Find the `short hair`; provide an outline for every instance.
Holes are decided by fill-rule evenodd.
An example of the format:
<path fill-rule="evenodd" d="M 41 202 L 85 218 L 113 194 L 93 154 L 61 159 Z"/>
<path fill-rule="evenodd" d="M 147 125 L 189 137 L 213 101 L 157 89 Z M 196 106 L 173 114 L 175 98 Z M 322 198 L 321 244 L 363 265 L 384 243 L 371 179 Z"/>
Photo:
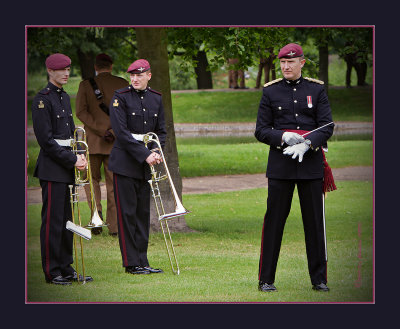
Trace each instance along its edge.
<path fill-rule="evenodd" d="M 95 66 L 99 69 L 109 69 L 112 65 L 113 63 L 112 58 L 105 54 L 101 54 L 97 56 L 96 57 L 95 62 Z"/>

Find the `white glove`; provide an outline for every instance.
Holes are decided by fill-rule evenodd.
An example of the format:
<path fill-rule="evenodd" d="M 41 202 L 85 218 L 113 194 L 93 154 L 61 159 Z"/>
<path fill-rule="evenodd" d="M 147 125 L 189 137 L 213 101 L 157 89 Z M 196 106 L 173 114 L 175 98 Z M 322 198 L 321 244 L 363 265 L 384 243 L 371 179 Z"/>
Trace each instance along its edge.
<path fill-rule="evenodd" d="M 292 159 L 295 159 L 298 155 L 298 161 L 301 162 L 302 162 L 303 158 L 303 156 L 305 153 L 310 147 L 310 146 L 303 142 L 295 145 L 289 146 L 284 149 L 283 154 L 288 155 L 292 155 L 293 153 Z"/>
<path fill-rule="evenodd" d="M 288 145 L 293 145 L 304 142 L 304 138 L 300 135 L 296 133 L 292 132 L 284 132 L 282 136 L 282 141 L 284 142 Z"/>

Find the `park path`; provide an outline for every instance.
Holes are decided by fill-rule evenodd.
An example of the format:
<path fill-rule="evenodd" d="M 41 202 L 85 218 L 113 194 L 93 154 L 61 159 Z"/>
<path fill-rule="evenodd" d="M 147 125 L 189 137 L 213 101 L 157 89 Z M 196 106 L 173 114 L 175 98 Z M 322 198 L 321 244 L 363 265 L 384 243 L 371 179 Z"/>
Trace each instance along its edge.
<path fill-rule="evenodd" d="M 267 181 L 264 173 L 260 174 L 227 175 L 215 176 L 211 176 L 187 178 L 182 178 L 183 194 L 194 194 L 215 193 L 242 190 L 257 188 L 267 188 Z M 333 174 L 335 181 L 346 180 L 358 180 L 373 181 L 373 167 L 367 166 L 362 166 L 360 167 L 351 167 L 332 169 Z M 41 203 L 41 187 L 31 187 L 27 189 L 27 204 L 34 204 Z M 105 183 L 101 183 L 101 190 L 102 198 L 104 201 L 106 194 Z M 85 193 L 81 190 L 80 197 L 81 202 L 86 200 Z"/>

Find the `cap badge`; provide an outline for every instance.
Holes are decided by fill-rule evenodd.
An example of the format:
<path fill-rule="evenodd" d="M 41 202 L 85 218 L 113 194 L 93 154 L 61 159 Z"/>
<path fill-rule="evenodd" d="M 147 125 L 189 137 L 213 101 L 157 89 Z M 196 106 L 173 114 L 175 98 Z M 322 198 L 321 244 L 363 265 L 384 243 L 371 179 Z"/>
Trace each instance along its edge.
<path fill-rule="evenodd" d="M 288 53 L 288 56 L 292 56 L 296 54 L 296 52 L 290 51 L 292 52 Z"/>
<path fill-rule="evenodd" d="M 313 107 L 312 102 L 312 97 L 311 96 L 307 96 L 307 98 L 308 108 L 312 108 Z"/>
<path fill-rule="evenodd" d="M 145 68 L 143 67 L 141 67 L 137 69 L 141 72 L 143 72 L 144 69 L 145 71 Z"/>
<path fill-rule="evenodd" d="M 113 105 L 114 107 L 118 107 L 119 105 L 118 101 L 119 100 L 115 99 Z"/>
<path fill-rule="evenodd" d="M 38 105 L 38 108 L 44 108 L 44 105 L 42 100 L 41 99 Z"/>

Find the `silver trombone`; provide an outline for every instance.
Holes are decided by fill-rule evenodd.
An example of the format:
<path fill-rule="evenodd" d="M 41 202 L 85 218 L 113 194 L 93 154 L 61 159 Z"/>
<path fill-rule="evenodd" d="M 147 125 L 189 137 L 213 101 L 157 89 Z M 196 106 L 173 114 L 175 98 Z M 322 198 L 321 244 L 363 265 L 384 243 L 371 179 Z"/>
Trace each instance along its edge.
<path fill-rule="evenodd" d="M 161 175 L 161 171 L 157 172 L 154 166 L 150 164 L 151 178 L 148 182 L 150 185 L 157 212 L 158 218 L 160 224 L 164 239 L 167 252 L 173 273 L 179 275 L 180 271 L 170 231 L 168 225 L 167 220 L 187 214 L 189 211 L 185 209 L 180 200 L 175 188 L 167 166 L 160 142 L 158 137 L 154 132 L 149 132 L 143 136 L 143 141 L 148 149 L 148 143 L 155 143 L 162 159 L 162 163 L 165 171 L 165 175 Z M 175 205 L 174 211 L 167 213 L 165 210 L 160 191 L 159 185 L 158 183 L 163 180 L 168 180 L 168 181 Z M 167 240 L 166 234 L 169 236 Z"/>

